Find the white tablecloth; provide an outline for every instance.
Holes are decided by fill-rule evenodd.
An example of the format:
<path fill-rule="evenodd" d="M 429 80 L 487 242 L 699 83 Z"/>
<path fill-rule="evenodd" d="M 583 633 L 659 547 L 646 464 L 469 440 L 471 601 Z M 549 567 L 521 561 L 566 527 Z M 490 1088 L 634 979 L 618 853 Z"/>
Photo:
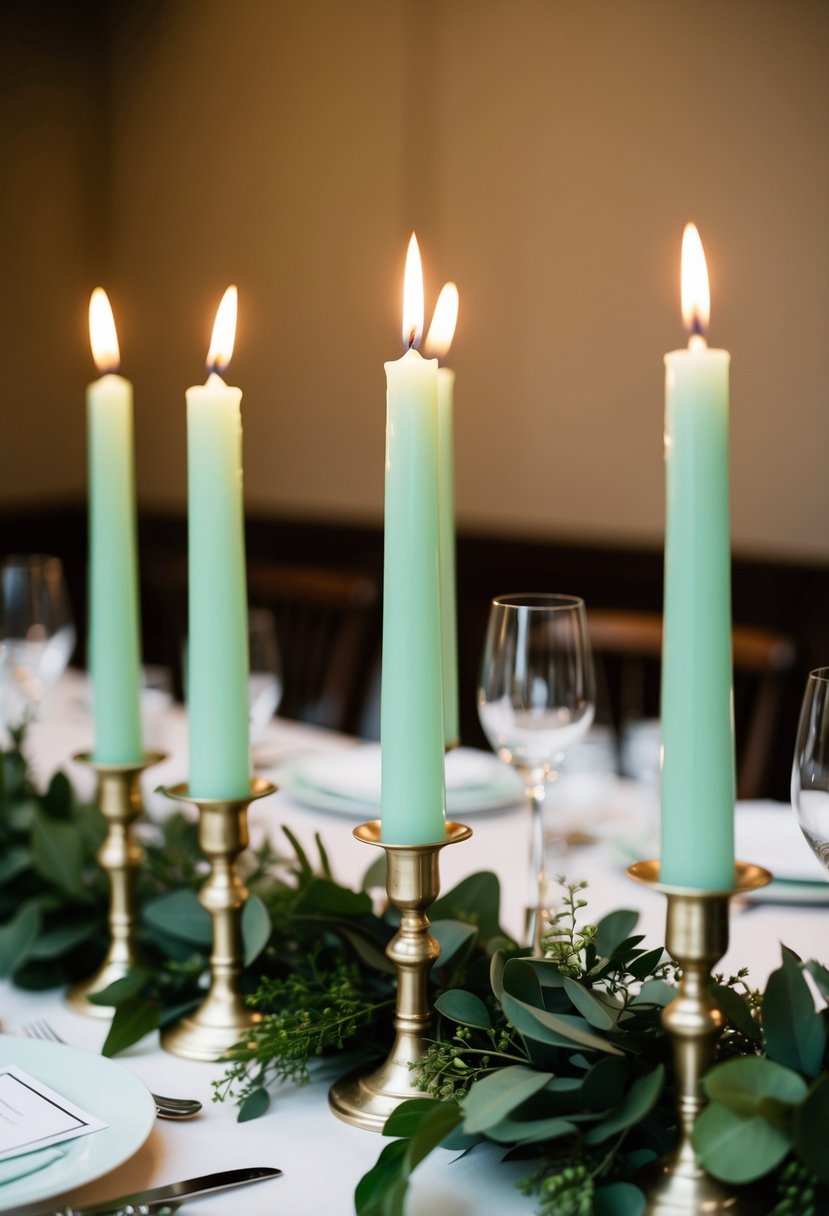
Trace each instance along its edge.
<path fill-rule="evenodd" d="M 343 1124 L 327 1110 L 329 1076 L 302 1088 L 287 1086 L 274 1095 L 267 1115 L 239 1126 L 233 1104 L 212 1104 L 211 1081 L 223 1075 L 223 1066 L 187 1062 L 162 1052 L 154 1035 L 117 1058 L 158 1093 L 200 1097 L 206 1108 L 196 1120 L 180 1124 L 158 1121 L 146 1145 L 125 1165 L 70 1197 L 79 1204 L 219 1169 L 250 1165 L 277 1165 L 285 1176 L 184 1206 L 183 1213 L 206 1216 L 244 1212 L 246 1216 L 346 1216 L 353 1211 L 354 1186 L 379 1155 L 385 1139 Z M 653 815 L 653 795 L 610 783 L 578 797 L 565 781 L 551 796 L 550 823 L 568 831 L 579 825 L 602 843 L 576 848 L 561 846 L 560 856 L 549 863 L 573 879 L 588 879 L 591 920 L 620 905 L 640 909 L 640 928 L 655 945 L 664 939 L 664 900 L 626 879 L 621 852 L 610 840 L 633 830 L 643 833 Z M 411 1216 L 481 1216 L 532 1213 L 533 1204 L 514 1189 L 514 1181 L 527 1172 L 527 1164 L 495 1165 L 501 1154 L 495 1147 L 483 1146 L 459 1161 L 446 1151 L 434 1154 L 415 1174 L 410 1207 Z M 502 882 L 502 923 L 517 935 L 522 925 L 528 843 L 527 814 L 520 808 L 468 816 L 475 833 L 469 842 L 444 850 L 440 861 L 444 892 L 466 875 L 481 869 L 495 869 Z M 827 907 L 756 904 L 734 908 L 730 948 L 721 969 L 747 965 L 758 985 L 778 963 L 781 940 L 805 956 L 826 957 Z M 36 776 L 43 780 L 63 765 L 78 789 L 91 793 L 91 774 L 67 758 L 92 743 L 80 678 L 69 676 L 54 693 L 41 722 L 30 728 L 27 751 Z M 287 823 L 302 842 L 312 846 L 314 833 L 321 832 L 338 880 L 357 884 L 375 853 L 351 838 L 355 819 L 305 808 L 280 793 L 250 808 L 252 838 Z M 5 1030 L 44 1017 L 71 1046 L 98 1051 L 107 1026 L 68 1010 L 59 993 L 26 994 L 2 982 L 0 1002 Z M 258 745 L 258 770 L 279 783 L 279 765 L 309 750 L 326 751 L 354 745 L 343 736 L 276 719 Z M 171 759 L 145 775 L 145 800 L 155 809 L 165 807 L 153 787 L 186 779 L 186 722 L 181 709 L 173 709 L 158 724 Z M 49 1210 L 41 1204 L 25 1214 Z"/>

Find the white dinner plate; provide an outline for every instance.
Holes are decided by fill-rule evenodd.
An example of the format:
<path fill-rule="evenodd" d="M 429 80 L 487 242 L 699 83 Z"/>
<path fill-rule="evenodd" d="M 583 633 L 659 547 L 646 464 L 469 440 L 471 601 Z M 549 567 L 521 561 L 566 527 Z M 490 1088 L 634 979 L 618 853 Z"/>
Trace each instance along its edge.
<path fill-rule="evenodd" d="M 380 808 L 380 749 L 378 744 L 366 744 L 321 755 L 313 754 L 298 758 L 280 769 L 277 779 L 280 790 L 304 805 L 361 819 Z M 446 784 L 447 812 L 454 816 L 522 805 L 524 797 L 523 785 L 516 772 L 487 752 L 459 747 L 446 756 Z"/>
<path fill-rule="evenodd" d="M 107 1058 L 54 1043 L 0 1035 L 0 1063 L 17 1066 L 105 1122 L 108 1127 L 59 1146 L 66 1155 L 41 1169 L 0 1186 L 0 1212 L 16 1212 L 25 1205 L 53 1199 L 88 1183 L 116 1168 L 135 1154 L 148 1138 L 156 1120 L 156 1110 L 151 1094 L 139 1079 L 127 1069 Z"/>

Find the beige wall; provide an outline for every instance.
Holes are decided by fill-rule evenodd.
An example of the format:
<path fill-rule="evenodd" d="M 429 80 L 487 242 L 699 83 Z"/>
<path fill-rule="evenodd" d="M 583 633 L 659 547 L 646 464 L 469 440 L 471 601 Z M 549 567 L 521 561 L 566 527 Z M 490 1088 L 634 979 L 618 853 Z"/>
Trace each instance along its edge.
<path fill-rule="evenodd" d="M 123 8 L 109 51 L 108 281 L 121 330 L 125 372 L 136 381 L 140 496 L 146 504 L 179 504 L 185 499 L 183 388 L 201 378 L 213 309 L 227 281 L 240 284 L 240 329 L 231 378 L 244 388 L 247 501 L 258 509 L 377 520 L 382 507 L 383 360 L 399 355 L 399 292 L 406 238 L 416 226 L 424 253 L 431 301 L 444 278 L 455 277 L 461 289 L 461 321 L 451 361 L 457 372 L 457 485 L 459 522 L 484 529 L 657 542 L 662 533 L 662 353 L 684 342 L 678 302 L 679 239 L 687 217 L 698 222 L 708 254 L 713 294 L 711 341 L 732 350 L 734 547 L 774 555 L 829 557 L 829 77 L 829 7 L 821 0 L 625 0 L 419 0 L 169 0 Z M 85 349 L 73 347 L 87 287 L 65 248 L 50 320 L 65 336 L 38 399 L 14 428 L 21 459 L 3 455 L 1 496 L 78 487 L 83 475 L 79 437 Z M 65 169 L 50 210 L 70 214 L 89 183 L 72 179 Z M 55 115 L 32 135 L 49 166 L 59 146 Z M 44 422 L 61 434 L 62 451 L 38 468 Z M 22 241 L 37 240 L 21 202 Z M 9 379 L 21 390 L 28 374 L 25 359 Z M 73 87 L 78 131 L 89 118 Z"/>

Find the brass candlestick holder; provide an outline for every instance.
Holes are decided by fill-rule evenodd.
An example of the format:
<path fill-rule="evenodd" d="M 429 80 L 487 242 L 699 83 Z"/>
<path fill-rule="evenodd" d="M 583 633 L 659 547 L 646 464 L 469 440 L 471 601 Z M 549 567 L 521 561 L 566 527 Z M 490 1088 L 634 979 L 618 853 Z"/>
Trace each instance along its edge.
<path fill-rule="evenodd" d="M 771 880 L 771 873 L 755 864 L 736 862 L 734 888 L 714 891 L 665 885 L 659 881 L 659 861 L 641 861 L 628 868 L 628 875 L 667 896 L 666 949 L 682 969 L 678 995 L 662 1012 L 663 1024 L 672 1038 L 677 1081 L 680 1140 L 672 1153 L 646 1170 L 641 1183 L 648 1199 L 647 1216 L 745 1216 L 756 1211 L 754 1197 L 746 1193 L 742 1195 L 708 1175 L 696 1160 L 691 1138 L 696 1120 L 705 1103 L 699 1082 L 714 1060 L 716 1039 L 724 1020 L 711 994 L 711 970 L 729 947 L 729 898 L 760 888 Z"/>
<path fill-rule="evenodd" d="M 209 1062 L 216 1061 L 230 1049 L 260 1017 L 245 1006 L 241 993 L 241 977 L 244 961 L 240 914 L 249 895 L 239 875 L 236 858 L 249 844 L 247 809 L 250 802 L 273 793 L 276 787 L 262 777 L 253 777 L 249 797 L 242 799 L 203 799 L 191 795 L 185 783 L 164 790 L 169 798 L 197 805 L 199 813 L 199 842 L 211 865 L 210 874 L 199 892 L 199 900 L 213 919 L 213 943 L 211 955 L 211 983 L 205 999 L 197 1009 L 161 1034 L 161 1047 L 173 1054 L 191 1059 Z"/>
<path fill-rule="evenodd" d="M 440 888 L 438 858 L 442 847 L 468 839 L 472 833 L 470 827 L 447 820 L 445 840 L 423 845 L 395 845 L 384 843 L 380 838 L 380 820 L 373 820 L 354 829 L 354 836 L 362 842 L 383 847 L 387 858 L 387 891 L 390 902 L 401 912 L 400 928 L 387 947 L 386 954 L 395 966 L 398 980 L 395 1017 L 395 1039 L 386 1061 L 377 1068 L 355 1070 L 336 1082 L 329 1092 L 329 1103 L 334 1113 L 344 1121 L 367 1130 L 381 1131 L 388 1117 L 403 1100 L 423 1095 L 412 1083 L 412 1072 L 409 1066 L 418 1060 L 426 1050 L 425 1035 L 433 1021 L 427 991 L 429 970 L 441 952 L 437 941 L 429 932 L 429 922 L 426 911 L 437 898 Z"/>
<path fill-rule="evenodd" d="M 143 770 L 167 758 L 163 753 L 150 752 L 138 763 L 120 765 L 96 763 L 89 753 L 76 754 L 73 759 L 93 769 L 98 777 L 98 807 L 107 824 L 107 834 L 97 858 L 109 878 L 111 890 L 109 916 L 110 943 L 104 961 L 92 976 L 73 985 L 67 993 L 67 1001 L 74 1010 L 88 1016 L 107 1018 L 112 1017 L 112 1007 L 90 1003 L 88 997 L 101 991 L 126 974 L 140 959 L 135 941 L 135 921 L 134 872 L 143 857 L 143 852 L 132 836 L 132 825 L 142 811 L 139 782 Z"/>

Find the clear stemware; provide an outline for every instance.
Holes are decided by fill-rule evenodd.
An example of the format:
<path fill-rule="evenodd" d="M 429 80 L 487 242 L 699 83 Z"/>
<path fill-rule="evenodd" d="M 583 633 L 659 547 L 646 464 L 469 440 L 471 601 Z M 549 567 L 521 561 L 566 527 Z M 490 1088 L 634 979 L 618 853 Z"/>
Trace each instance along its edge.
<path fill-rule="evenodd" d="M 47 689 L 55 684 L 67 666 L 75 645 L 76 635 L 62 565 L 57 557 L 42 555 L 26 555 L 7 557 L 0 568 L 0 637 L 5 653 L 4 669 L 7 698 L 6 717 L 9 722 L 31 715 L 41 705 Z"/>
<path fill-rule="evenodd" d="M 829 666 L 812 670 L 808 678 L 801 709 L 791 779 L 791 800 L 801 829 L 812 850 L 824 866 L 829 870 Z"/>
<path fill-rule="evenodd" d="M 523 778 L 531 811 L 530 890 L 528 905 L 527 941 L 538 954 L 546 920 L 547 882 L 544 854 L 543 807 L 547 785 L 557 777 L 557 768 L 568 749 L 588 732 L 595 712 L 594 676 L 584 601 L 572 596 L 545 594 L 522 594 L 497 597 L 491 603 L 478 694 L 478 712 L 485 734 L 500 760 L 514 767 Z"/>
<path fill-rule="evenodd" d="M 250 736 L 252 742 L 258 741 L 277 709 L 282 695 L 283 681 L 281 658 L 274 615 L 270 610 L 258 607 L 249 607 L 249 684 Z"/>

